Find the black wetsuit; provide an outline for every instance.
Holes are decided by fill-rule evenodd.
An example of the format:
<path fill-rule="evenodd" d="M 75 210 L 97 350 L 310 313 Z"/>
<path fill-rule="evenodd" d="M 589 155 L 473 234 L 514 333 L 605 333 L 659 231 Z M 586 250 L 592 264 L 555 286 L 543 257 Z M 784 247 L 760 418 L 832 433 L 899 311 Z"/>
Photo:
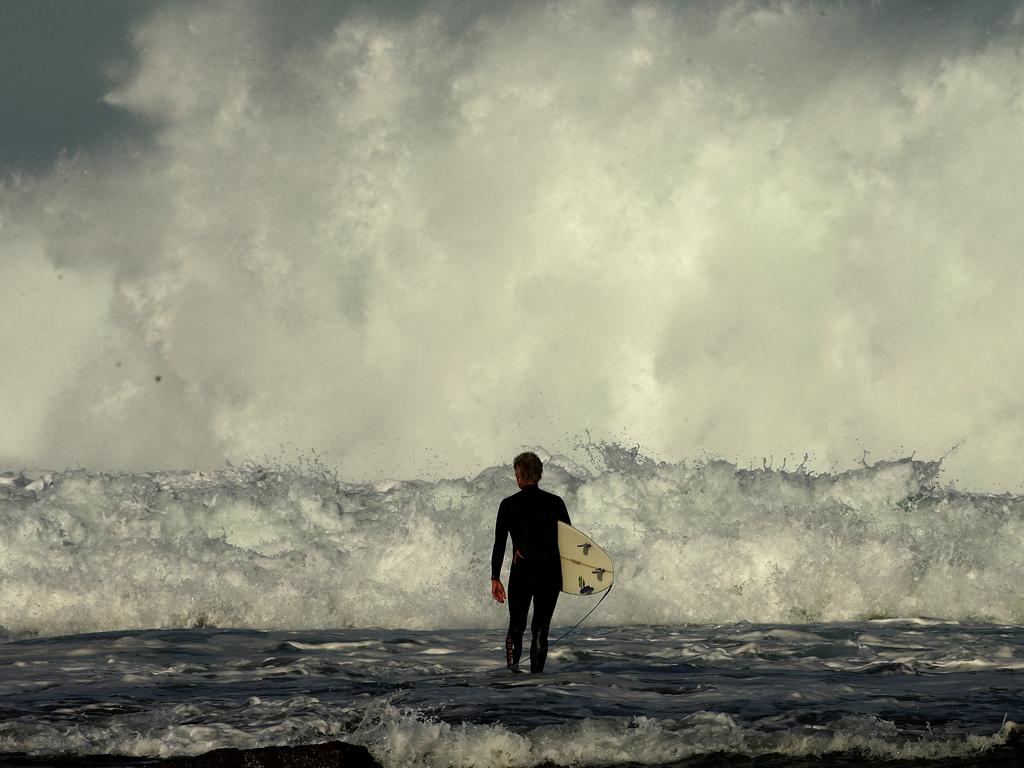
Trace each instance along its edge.
<path fill-rule="evenodd" d="M 504 499 L 499 506 L 491 564 L 491 579 L 499 579 L 508 535 L 512 537 L 513 555 L 507 591 L 510 619 L 506 643 L 507 664 L 512 667 L 519 663 L 528 610 L 533 600 L 532 640 L 530 655 L 532 672 L 542 672 L 546 660 L 548 631 L 561 585 L 561 564 L 557 542 L 557 520 L 571 524 L 565 504 L 560 497 L 542 490 L 535 484 L 526 486 L 514 495 Z"/>

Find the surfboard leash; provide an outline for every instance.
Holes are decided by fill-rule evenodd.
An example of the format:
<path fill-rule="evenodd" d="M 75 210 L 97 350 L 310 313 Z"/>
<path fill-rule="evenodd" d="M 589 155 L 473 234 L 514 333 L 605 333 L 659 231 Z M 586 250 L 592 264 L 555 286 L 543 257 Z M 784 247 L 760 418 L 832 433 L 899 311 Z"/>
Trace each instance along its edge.
<path fill-rule="evenodd" d="M 596 611 L 603 601 L 610 593 L 614 585 L 611 585 L 594 607 L 572 627 L 561 636 L 549 644 L 549 648 L 558 643 L 575 630 L 592 614 Z"/>

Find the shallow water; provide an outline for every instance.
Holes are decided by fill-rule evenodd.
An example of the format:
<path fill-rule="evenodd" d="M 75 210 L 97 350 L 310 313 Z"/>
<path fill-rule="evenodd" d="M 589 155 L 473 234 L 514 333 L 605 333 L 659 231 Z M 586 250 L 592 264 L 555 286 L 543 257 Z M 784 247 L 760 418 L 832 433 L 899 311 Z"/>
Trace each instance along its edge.
<path fill-rule="evenodd" d="M 546 675 L 513 674 L 503 668 L 502 634 L 494 629 L 409 631 L 370 629 L 306 632 L 202 629 L 111 632 L 9 642 L 0 646 L 0 754 L 42 757 L 101 755 L 156 757 L 199 754 L 215 748 L 314 743 L 336 739 L 363 745 L 385 766 L 672 765 L 717 755 L 782 755 L 805 764 L 855 755 L 866 761 L 980 759 L 1005 749 L 1014 721 L 1024 721 L 1024 628 L 1003 626 L 908 620 L 799 625 L 631 626 L 580 629 L 552 649 Z"/>

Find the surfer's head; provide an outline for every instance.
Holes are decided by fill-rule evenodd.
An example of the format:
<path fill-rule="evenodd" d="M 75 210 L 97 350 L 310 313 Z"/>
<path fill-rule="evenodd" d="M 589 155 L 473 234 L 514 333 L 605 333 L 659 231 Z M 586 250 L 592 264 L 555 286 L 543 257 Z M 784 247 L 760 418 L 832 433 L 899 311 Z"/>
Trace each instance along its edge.
<path fill-rule="evenodd" d="M 534 452 L 524 452 L 515 457 L 513 464 L 517 482 L 520 488 L 529 485 L 538 483 L 541 478 L 543 470 L 543 465 L 539 457 Z"/>

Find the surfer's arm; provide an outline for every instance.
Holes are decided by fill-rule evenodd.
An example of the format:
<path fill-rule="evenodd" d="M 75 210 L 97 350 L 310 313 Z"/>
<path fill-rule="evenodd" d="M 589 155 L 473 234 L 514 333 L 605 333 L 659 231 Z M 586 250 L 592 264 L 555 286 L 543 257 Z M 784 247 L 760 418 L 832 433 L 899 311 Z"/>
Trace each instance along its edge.
<path fill-rule="evenodd" d="M 503 562 L 507 540 L 509 533 L 506 510 L 503 501 L 499 508 L 496 521 L 495 532 L 495 538 L 492 551 L 491 564 L 491 576 L 492 582 L 500 579 L 500 573 Z"/>
<path fill-rule="evenodd" d="M 568 512 L 563 500 L 559 497 L 559 504 L 560 508 L 557 513 L 558 520 L 560 520 L 568 525 L 572 525 Z"/>

